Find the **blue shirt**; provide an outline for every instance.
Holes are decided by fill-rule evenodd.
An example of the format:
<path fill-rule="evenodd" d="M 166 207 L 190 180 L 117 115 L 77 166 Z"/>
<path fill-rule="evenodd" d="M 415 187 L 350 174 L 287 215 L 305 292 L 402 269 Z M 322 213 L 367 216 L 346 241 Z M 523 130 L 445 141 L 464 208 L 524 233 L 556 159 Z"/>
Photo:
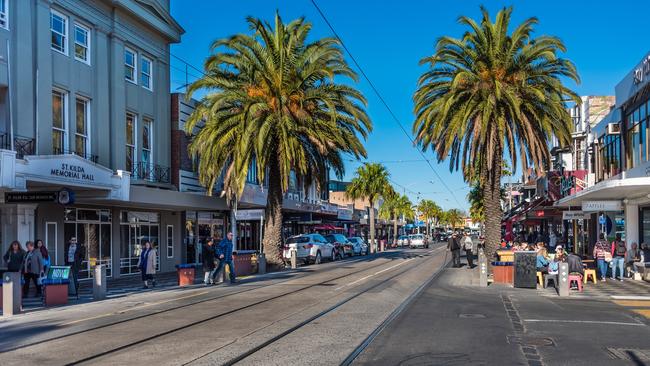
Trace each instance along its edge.
<path fill-rule="evenodd" d="M 219 243 L 216 249 L 217 257 L 217 258 L 222 259 L 218 257 L 221 255 L 225 255 L 224 256 L 223 260 L 228 261 L 232 261 L 232 256 L 233 246 L 232 241 L 226 238 L 223 238 Z"/>
<path fill-rule="evenodd" d="M 548 266 L 549 262 L 545 257 L 541 255 L 537 255 L 536 260 L 536 267 L 538 268 L 542 268 Z"/>

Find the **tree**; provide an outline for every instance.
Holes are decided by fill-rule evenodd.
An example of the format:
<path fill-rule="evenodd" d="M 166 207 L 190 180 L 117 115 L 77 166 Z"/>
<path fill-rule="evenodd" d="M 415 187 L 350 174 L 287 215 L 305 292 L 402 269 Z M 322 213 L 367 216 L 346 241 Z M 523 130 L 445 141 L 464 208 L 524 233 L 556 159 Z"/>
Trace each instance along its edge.
<path fill-rule="evenodd" d="M 380 218 L 393 221 L 393 244 L 397 244 L 398 221 L 401 216 L 406 220 L 414 218 L 414 213 L 412 207 L 412 203 L 406 195 L 400 195 L 394 192 L 385 195 L 384 200 L 379 210 L 379 214 Z"/>
<path fill-rule="evenodd" d="M 223 179 L 225 194 L 236 202 L 243 192 L 250 168 L 256 170 L 259 185 L 268 180 L 263 246 L 269 264 L 278 266 L 282 264 L 281 252 L 282 240 L 282 202 L 292 174 L 298 176 L 303 185 L 317 184 L 322 186 L 329 170 L 341 179 L 344 173 L 344 154 L 358 159 L 367 155 L 360 138 L 366 138 L 372 127 L 370 119 L 365 110 L 366 100 L 360 92 L 343 81 L 347 78 L 357 81 L 357 75 L 346 63 L 339 41 L 333 38 L 324 38 L 308 42 L 307 38 L 312 26 L 301 17 L 285 25 L 277 12 L 274 24 L 248 17 L 247 21 L 251 30 L 250 34 L 239 34 L 212 42 L 211 53 L 204 63 L 205 75 L 189 86 L 188 99 L 199 90 L 207 93 L 200 101 L 186 124 L 186 131 L 189 135 L 195 128 L 199 130 L 189 146 L 190 155 L 199 157 L 198 169 L 200 181 L 211 191 L 219 179 Z"/>
<path fill-rule="evenodd" d="M 467 198 L 470 204 L 469 212 L 470 216 L 474 222 L 483 222 L 485 218 L 484 213 L 483 196 L 483 192 L 481 188 L 479 182 L 473 184 L 468 194 L 467 193 Z"/>
<path fill-rule="evenodd" d="M 458 226 L 463 226 L 464 224 L 464 219 L 465 215 L 464 214 L 461 210 L 457 209 L 451 209 L 447 211 L 446 211 L 444 215 L 445 219 L 445 222 L 452 227 L 452 229 L 456 228 Z"/>
<path fill-rule="evenodd" d="M 431 226 L 431 220 L 440 216 L 441 209 L 434 201 L 427 199 L 423 199 L 418 205 L 418 211 L 424 216 L 427 227 L 427 235 L 431 234 L 430 230 Z"/>
<path fill-rule="evenodd" d="M 534 27 L 538 22 L 536 18 L 529 18 L 509 32 L 512 8 L 503 8 L 492 22 L 486 8 L 481 8 L 482 18 L 479 23 L 467 17 L 460 17 L 459 22 L 469 28 L 460 39 L 446 36 L 438 39 L 434 55 L 421 60 L 430 67 L 420 78 L 414 97 L 416 119 L 413 127 L 417 142 L 423 150 L 431 148 L 440 162 L 450 156 L 450 170 L 461 169 L 466 180 L 477 175 L 483 194 L 486 235 L 486 255 L 493 256 L 500 240 L 501 207 L 499 194 L 503 160 L 506 153 L 514 167 L 519 159 L 523 170 L 531 162 L 540 173 L 551 163 L 548 142 L 553 134 L 562 144 L 570 141 L 571 121 L 564 101 L 570 100 L 580 104 L 580 98 L 562 83 L 562 78 L 580 82 L 573 63 L 557 55 L 566 49 L 560 39 L 550 36 L 533 36 Z"/>
<path fill-rule="evenodd" d="M 373 254 L 376 250 L 375 235 L 375 214 L 374 209 L 377 199 L 389 193 L 392 189 L 388 180 L 390 175 L 384 166 L 378 163 L 366 163 L 357 169 L 356 174 L 346 189 L 346 196 L 351 199 L 367 199 L 369 203 L 370 247 Z"/>

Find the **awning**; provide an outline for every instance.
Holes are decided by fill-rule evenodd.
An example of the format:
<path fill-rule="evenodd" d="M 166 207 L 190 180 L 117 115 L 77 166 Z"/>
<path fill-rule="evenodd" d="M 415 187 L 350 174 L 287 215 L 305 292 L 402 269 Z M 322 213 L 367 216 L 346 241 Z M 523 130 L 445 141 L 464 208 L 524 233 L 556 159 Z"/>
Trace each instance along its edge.
<path fill-rule="evenodd" d="M 650 177 L 638 177 L 636 178 L 614 179 L 603 181 L 593 186 L 561 199 L 556 202 L 555 205 L 561 207 L 581 206 L 583 201 L 590 200 L 612 200 L 635 199 L 650 195 Z"/>
<path fill-rule="evenodd" d="M 314 227 L 314 230 L 344 230 L 344 228 L 335 226 L 330 224 L 322 224 L 324 225 L 319 225 Z"/>

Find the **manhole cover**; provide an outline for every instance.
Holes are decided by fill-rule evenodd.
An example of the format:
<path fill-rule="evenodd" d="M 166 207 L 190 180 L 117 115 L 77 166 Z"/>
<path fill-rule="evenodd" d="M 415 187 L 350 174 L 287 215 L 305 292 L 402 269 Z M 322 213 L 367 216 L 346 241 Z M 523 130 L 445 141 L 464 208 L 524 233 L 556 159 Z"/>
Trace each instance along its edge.
<path fill-rule="evenodd" d="M 650 361 L 650 349 L 636 349 L 614 348 L 607 348 L 607 350 L 612 357 L 612 358 L 637 362 L 640 361 Z"/>
<path fill-rule="evenodd" d="M 524 346 L 555 346 L 554 342 L 551 338 L 547 337 L 540 337 L 516 336 L 510 335 L 506 337 L 509 344 L 518 344 Z"/>
<path fill-rule="evenodd" d="M 459 318 L 480 319 L 485 318 L 487 317 L 483 314 L 478 314 L 466 313 L 464 314 L 459 314 Z"/>

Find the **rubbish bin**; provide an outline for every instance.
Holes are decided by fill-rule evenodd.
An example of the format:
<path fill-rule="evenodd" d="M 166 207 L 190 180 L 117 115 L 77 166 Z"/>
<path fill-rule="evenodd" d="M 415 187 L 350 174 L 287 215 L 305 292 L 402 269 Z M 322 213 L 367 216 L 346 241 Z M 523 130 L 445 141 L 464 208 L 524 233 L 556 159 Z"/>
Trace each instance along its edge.
<path fill-rule="evenodd" d="M 178 286 L 188 286 L 194 284 L 195 274 L 195 266 L 192 264 L 179 264 L 181 265 L 176 265 L 177 271 L 178 282 Z"/>
<path fill-rule="evenodd" d="M 513 262 L 492 262 L 493 280 L 494 283 L 498 283 L 513 284 L 514 271 Z"/>

